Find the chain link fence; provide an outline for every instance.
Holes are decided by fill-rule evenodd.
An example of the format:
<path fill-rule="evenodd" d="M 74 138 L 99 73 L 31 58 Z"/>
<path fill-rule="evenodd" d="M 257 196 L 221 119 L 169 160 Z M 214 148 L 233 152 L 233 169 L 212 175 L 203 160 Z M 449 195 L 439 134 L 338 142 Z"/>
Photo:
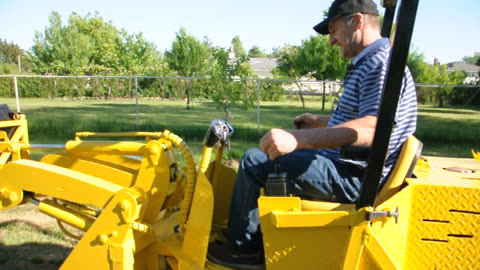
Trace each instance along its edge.
<path fill-rule="evenodd" d="M 321 114 L 330 114 L 335 106 L 342 86 L 342 81 L 314 81 L 267 79 L 233 79 L 219 82 L 209 78 L 138 76 L 52 76 L 0 75 L 0 91 L 1 103 L 7 104 L 11 110 L 25 113 L 28 117 L 31 140 L 37 143 L 60 142 L 72 138 L 76 131 L 112 132 L 117 131 L 161 131 L 168 129 L 181 136 L 191 139 L 201 139 L 206 128 L 212 119 L 219 118 L 229 120 L 236 129 L 236 136 L 246 139 L 256 139 L 267 130 L 274 127 L 291 128 L 291 120 L 296 116 L 305 112 Z M 451 116 L 446 116 L 441 108 L 435 109 L 443 97 L 439 93 L 446 88 L 441 85 L 420 85 L 416 86 L 419 103 L 430 105 L 426 114 L 422 115 L 421 109 L 419 122 L 433 114 L 444 120 Z M 480 89 L 478 85 L 460 86 L 448 88 L 456 94 L 450 96 L 450 102 L 461 105 L 480 106 Z M 42 138 L 39 142 L 34 138 Z M 474 121 L 474 125 L 480 124 Z"/>
<path fill-rule="evenodd" d="M 249 137 L 256 136 L 264 130 L 272 127 L 282 121 L 290 122 L 293 117 L 304 111 L 313 111 L 317 113 L 330 113 L 335 99 L 341 87 L 341 81 L 324 81 L 320 82 L 266 79 L 234 79 L 219 83 L 209 78 L 134 76 L 4 76 L 0 77 L 0 96 L 12 111 L 25 113 L 29 119 L 30 133 L 35 134 L 44 134 L 58 138 L 71 137 L 74 131 L 84 130 L 93 131 L 104 131 L 161 130 L 175 127 L 183 136 L 199 138 L 211 120 L 217 118 L 228 119 Z M 279 109 L 283 113 L 275 115 L 274 109 Z"/>

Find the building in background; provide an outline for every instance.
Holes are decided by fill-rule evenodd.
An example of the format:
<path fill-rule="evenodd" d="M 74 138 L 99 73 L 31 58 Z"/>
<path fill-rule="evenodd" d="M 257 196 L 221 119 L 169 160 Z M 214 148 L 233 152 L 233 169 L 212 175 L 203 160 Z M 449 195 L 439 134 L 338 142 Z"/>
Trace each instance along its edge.
<path fill-rule="evenodd" d="M 456 71 L 463 71 L 467 73 L 467 76 L 464 81 L 465 84 L 475 84 L 479 82 L 479 80 L 480 66 L 475 65 L 463 62 L 452 62 L 447 64 L 447 69 L 445 70 L 449 73 Z"/>
<path fill-rule="evenodd" d="M 253 70 L 256 76 L 260 78 L 273 78 L 273 75 L 272 70 L 278 66 L 277 59 L 278 58 L 250 58 L 250 62 Z"/>

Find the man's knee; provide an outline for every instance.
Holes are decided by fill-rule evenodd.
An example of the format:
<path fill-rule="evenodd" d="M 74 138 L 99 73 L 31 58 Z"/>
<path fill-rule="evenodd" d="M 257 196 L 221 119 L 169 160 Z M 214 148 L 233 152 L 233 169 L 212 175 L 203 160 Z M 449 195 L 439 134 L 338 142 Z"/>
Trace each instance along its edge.
<path fill-rule="evenodd" d="M 269 161 L 268 155 L 262 151 L 258 148 L 252 148 L 245 152 L 241 159 L 237 177 L 237 181 L 242 181 L 253 182 L 257 184 L 263 184 L 266 180 L 266 176 L 269 172 L 267 168 L 271 165 L 267 164 Z"/>
<path fill-rule="evenodd" d="M 267 155 L 262 151 L 258 148 L 251 148 L 245 152 L 242 158 L 242 162 L 241 163 L 246 167 L 255 166 L 261 163 L 265 162 L 266 158 Z"/>

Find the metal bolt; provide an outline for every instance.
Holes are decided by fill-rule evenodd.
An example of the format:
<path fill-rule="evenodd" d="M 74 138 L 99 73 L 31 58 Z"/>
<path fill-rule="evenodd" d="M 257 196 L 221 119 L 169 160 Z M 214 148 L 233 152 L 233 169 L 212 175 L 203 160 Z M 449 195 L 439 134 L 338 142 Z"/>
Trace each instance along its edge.
<path fill-rule="evenodd" d="M 129 205 L 128 201 L 124 200 L 123 201 L 119 203 L 119 206 L 121 210 L 125 211 L 129 209 Z"/>
<path fill-rule="evenodd" d="M 0 197 L 2 197 L 11 202 L 14 202 L 18 200 L 17 194 L 13 192 L 11 192 L 4 188 L 0 192 Z"/>
<path fill-rule="evenodd" d="M 108 236 L 103 234 L 99 234 L 101 235 L 98 235 L 98 239 L 102 245 L 106 244 L 108 241 Z"/>

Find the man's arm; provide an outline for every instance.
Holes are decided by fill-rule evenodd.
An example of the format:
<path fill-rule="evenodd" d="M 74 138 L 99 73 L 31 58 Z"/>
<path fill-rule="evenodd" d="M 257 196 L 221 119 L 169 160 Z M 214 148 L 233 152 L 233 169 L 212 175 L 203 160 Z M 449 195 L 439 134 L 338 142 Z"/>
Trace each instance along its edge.
<path fill-rule="evenodd" d="M 298 129 L 305 128 L 313 128 L 326 127 L 330 119 L 330 115 L 316 115 L 309 113 L 305 113 L 303 114 L 298 116 L 293 120 L 293 124 L 294 128 Z"/>
<path fill-rule="evenodd" d="M 334 148 L 349 144 L 359 146 L 371 146 L 377 121 L 377 117 L 372 115 L 368 115 L 363 117 L 331 127 L 287 130 L 281 129 L 272 129 L 263 136 L 260 142 L 260 148 L 269 155 L 270 159 L 274 159 L 280 155 L 286 154 L 302 148 Z"/>

